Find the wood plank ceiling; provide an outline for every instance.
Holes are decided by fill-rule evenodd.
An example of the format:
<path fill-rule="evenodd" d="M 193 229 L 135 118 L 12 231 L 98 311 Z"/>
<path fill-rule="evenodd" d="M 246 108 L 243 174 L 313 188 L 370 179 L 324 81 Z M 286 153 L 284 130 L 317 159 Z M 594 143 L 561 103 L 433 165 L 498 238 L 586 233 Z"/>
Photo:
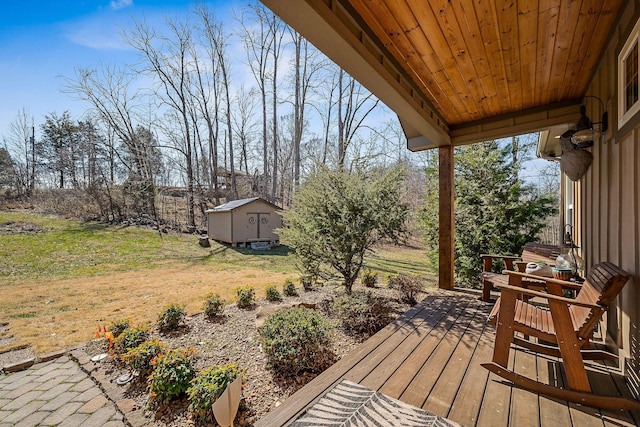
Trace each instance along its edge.
<path fill-rule="evenodd" d="M 392 56 L 439 112 L 449 126 L 453 126 L 551 104 L 582 98 L 597 66 L 603 49 L 624 0 L 392 0 L 337 0 L 346 10 L 352 10 Z"/>

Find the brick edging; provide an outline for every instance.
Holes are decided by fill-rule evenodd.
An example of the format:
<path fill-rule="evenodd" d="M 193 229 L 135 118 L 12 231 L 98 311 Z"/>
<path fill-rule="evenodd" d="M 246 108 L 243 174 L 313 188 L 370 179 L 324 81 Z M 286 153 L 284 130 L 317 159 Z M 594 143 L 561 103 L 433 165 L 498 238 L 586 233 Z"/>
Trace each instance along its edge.
<path fill-rule="evenodd" d="M 69 357 L 79 365 L 81 370 L 85 372 L 89 376 L 108 399 L 114 403 L 117 412 L 123 415 L 124 423 L 130 427 L 140 427 L 149 424 L 150 420 L 144 417 L 141 410 L 133 399 L 124 397 L 126 388 L 110 380 L 100 368 L 100 362 L 93 362 L 87 353 L 79 348 L 77 348 L 69 352 Z"/>

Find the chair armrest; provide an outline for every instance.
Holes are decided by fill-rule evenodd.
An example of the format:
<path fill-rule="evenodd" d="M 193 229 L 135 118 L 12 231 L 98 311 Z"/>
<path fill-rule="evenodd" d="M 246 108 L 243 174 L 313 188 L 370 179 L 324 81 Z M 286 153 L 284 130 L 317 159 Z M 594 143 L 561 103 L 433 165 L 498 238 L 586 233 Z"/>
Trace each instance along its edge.
<path fill-rule="evenodd" d="M 548 300 L 552 300 L 566 303 L 572 305 L 583 307 L 591 309 L 597 308 L 598 309 L 603 309 L 604 307 L 594 304 L 578 301 L 574 299 L 564 297 L 537 291 L 531 290 L 524 288 L 516 286 L 510 285 L 503 285 L 497 284 L 494 286 L 501 289 L 505 289 L 510 290 L 515 292 L 533 297 L 539 297 Z"/>
<path fill-rule="evenodd" d="M 575 290 L 582 290 L 582 285 L 576 283 L 548 277 L 541 276 L 519 272 L 507 270 L 503 270 L 503 274 L 514 275 L 520 276 L 520 277 L 539 281 L 543 281 L 546 283 L 554 283 L 558 284 L 564 288 Z"/>
<path fill-rule="evenodd" d="M 484 259 L 485 258 L 493 258 L 510 259 L 512 260 L 521 259 L 521 256 L 513 256 L 494 254 L 481 254 L 480 257 Z"/>

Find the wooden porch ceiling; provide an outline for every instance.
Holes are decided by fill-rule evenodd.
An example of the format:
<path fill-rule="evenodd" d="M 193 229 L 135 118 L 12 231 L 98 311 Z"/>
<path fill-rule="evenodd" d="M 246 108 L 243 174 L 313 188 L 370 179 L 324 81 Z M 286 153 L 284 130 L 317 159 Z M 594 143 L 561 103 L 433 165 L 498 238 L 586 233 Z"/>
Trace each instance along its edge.
<path fill-rule="evenodd" d="M 410 0 L 299 0 L 293 4 L 285 0 L 261 0 L 269 7 L 355 77 L 398 113 L 408 137 L 425 137 L 424 147 L 417 140 L 413 149 L 475 142 L 484 139 L 537 130 L 572 121 L 578 116 L 578 107 L 597 66 L 624 0 L 504 0 L 488 1 L 474 0 L 438 1 Z M 427 131 L 415 116 L 415 112 L 432 127 Z M 371 77 L 369 73 L 377 73 L 383 83 Z"/>

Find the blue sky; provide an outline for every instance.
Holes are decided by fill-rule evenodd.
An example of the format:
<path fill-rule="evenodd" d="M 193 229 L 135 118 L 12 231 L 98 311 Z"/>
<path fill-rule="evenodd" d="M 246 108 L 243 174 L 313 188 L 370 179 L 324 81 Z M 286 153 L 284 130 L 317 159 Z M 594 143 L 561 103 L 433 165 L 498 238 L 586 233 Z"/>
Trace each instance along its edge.
<path fill-rule="evenodd" d="M 122 42 L 120 34 L 134 19 L 145 19 L 149 22 L 162 21 L 164 16 L 183 15 L 194 2 L 174 0 L 86 0 L 76 1 L 8 0 L 3 2 L 0 17 L 0 136 L 7 134 L 9 125 L 23 108 L 35 119 L 36 127 L 44 121 L 44 115 L 54 112 L 61 114 L 68 109 L 74 117 L 80 117 L 86 106 L 60 90 L 62 84 L 61 76 L 73 77 L 75 67 L 92 67 L 101 64 L 131 64 L 136 62 L 136 53 Z M 241 2 L 217 0 L 206 2 L 220 19 L 228 18 L 232 7 Z"/>

